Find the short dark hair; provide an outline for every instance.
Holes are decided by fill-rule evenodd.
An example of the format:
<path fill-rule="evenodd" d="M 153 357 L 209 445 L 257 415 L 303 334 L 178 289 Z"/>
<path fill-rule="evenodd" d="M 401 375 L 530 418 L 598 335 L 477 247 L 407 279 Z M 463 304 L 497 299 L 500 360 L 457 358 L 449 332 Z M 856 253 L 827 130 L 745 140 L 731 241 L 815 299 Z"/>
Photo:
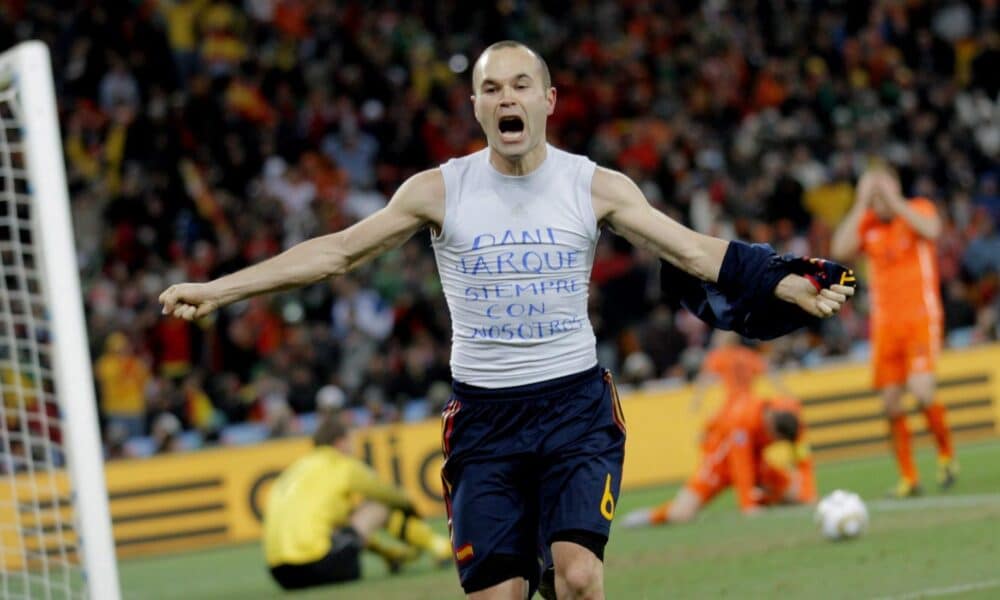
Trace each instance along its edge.
<path fill-rule="evenodd" d="M 795 441 L 798 436 L 800 428 L 800 424 L 798 416 L 793 412 L 782 410 L 772 410 L 773 427 L 776 435 L 779 439 L 790 441 Z"/>
<path fill-rule="evenodd" d="M 318 425 L 316 430 L 313 435 L 313 441 L 315 446 L 321 446 L 326 445 L 331 446 L 348 435 L 348 429 L 342 421 L 339 413 L 334 412 L 324 416 Z"/>
<path fill-rule="evenodd" d="M 541 55 L 533 49 L 525 44 L 514 40 L 503 40 L 492 44 L 482 51 L 475 64 L 478 64 L 479 60 L 487 53 L 494 50 L 509 48 L 520 48 L 528 51 L 535 57 L 539 64 L 542 75 L 543 88 L 548 89 L 552 85 L 550 72 L 547 63 Z M 475 70 L 473 69 L 473 77 Z"/>

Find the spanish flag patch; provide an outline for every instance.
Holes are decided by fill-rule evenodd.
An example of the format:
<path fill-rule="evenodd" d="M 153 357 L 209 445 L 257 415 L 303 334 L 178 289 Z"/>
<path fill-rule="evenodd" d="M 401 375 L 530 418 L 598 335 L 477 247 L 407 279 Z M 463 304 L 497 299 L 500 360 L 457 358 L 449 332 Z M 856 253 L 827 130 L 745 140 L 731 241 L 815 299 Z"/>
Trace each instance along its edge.
<path fill-rule="evenodd" d="M 474 557 L 474 552 L 473 547 L 471 543 L 467 543 L 462 546 L 456 549 L 455 555 L 457 563 L 462 563 Z"/>

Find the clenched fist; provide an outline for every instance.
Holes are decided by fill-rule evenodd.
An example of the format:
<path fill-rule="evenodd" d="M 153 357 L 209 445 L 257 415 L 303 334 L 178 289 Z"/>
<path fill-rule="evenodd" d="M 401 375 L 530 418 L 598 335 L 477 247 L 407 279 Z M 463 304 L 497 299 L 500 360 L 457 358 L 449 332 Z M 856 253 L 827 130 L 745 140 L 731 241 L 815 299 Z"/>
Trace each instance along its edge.
<path fill-rule="evenodd" d="M 195 320 L 204 317 L 220 307 L 221 303 L 210 283 L 183 283 L 173 285 L 159 295 L 159 301 L 162 305 L 162 314 L 169 315 L 189 321 Z"/>

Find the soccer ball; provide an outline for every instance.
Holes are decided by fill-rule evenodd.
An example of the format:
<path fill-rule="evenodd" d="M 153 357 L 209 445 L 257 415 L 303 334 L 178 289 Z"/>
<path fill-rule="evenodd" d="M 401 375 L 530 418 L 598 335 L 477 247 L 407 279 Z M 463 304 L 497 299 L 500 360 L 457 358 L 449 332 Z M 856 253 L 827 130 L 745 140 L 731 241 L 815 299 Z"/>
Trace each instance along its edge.
<path fill-rule="evenodd" d="M 859 536 L 866 530 L 869 519 L 867 509 L 863 501 L 857 494 L 842 490 L 835 490 L 820 501 L 817 505 L 814 518 L 825 538 L 832 540 L 852 539 Z"/>

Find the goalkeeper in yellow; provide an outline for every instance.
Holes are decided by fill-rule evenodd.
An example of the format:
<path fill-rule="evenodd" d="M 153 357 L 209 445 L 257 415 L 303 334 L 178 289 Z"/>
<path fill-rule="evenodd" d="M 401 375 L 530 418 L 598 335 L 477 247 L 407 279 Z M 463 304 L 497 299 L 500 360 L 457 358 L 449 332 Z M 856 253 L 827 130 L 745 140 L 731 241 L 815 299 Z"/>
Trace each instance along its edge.
<path fill-rule="evenodd" d="M 364 548 L 382 555 L 393 568 L 427 551 L 439 562 L 452 560 L 451 545 L 447 538 L 434 533 L 426 523 L 414 515 L 412 505 L 405 492 L 395 486 L 380 481 L 370 467 L 352 456 L 347 428 L 333 415 L 328 415 L 319 425 L 313 439 L 315 446 L 312 451 L 289 466 L 276 480 L 271 489 L 263 519 L 263 542 L 266 561 L 274 580 L 284 589 L 296 589 L 354 580 L 361 578 L 361 553 Z"/>

